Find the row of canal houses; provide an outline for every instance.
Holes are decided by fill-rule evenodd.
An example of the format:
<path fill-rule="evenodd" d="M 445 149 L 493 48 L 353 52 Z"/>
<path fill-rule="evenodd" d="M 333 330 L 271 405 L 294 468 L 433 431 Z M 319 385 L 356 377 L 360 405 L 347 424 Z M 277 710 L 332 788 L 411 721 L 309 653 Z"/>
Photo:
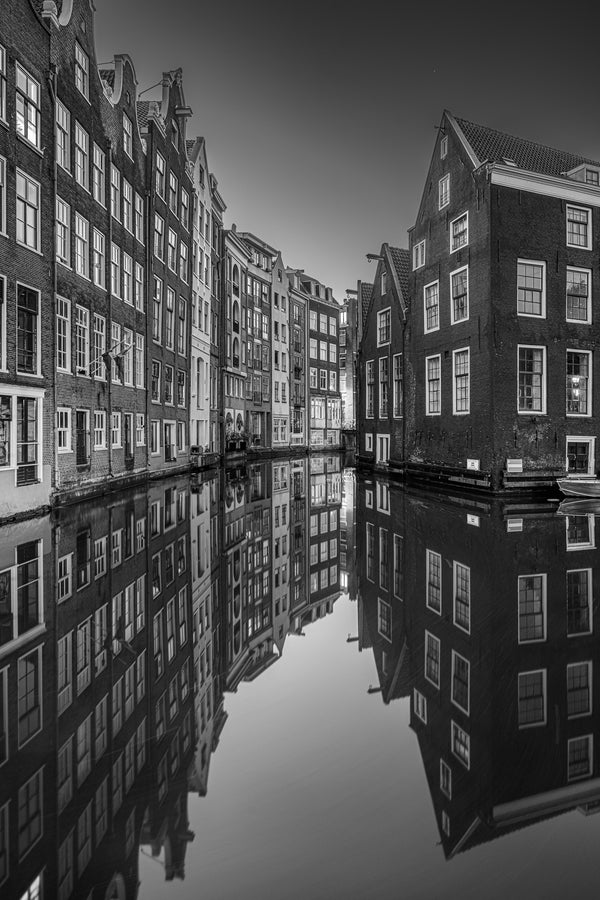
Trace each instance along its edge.
<path fill-rule="evenodd" d="M 415 222 L 409 233 L 408 250 L 384 245 L 373 255 L 377 270 L 372 284 L 358 282 L 358 328 L 363 331 L 359 354 L 359 457 L 362 462 L 395 470 L 408 477 L 494 491 L 551 487 L 559 475 L 594 475 L 598 469 L 596 441 L 600 419 L 594 387 L 600 363 L 594 341 L 598 314 L 593 306 L 600 279 L 600 163 L 443 113 Z"/>
<path fill-rule="evenodd" d="M 185 878 L 186 851 L 194 838 L 188 810 L 189 795 L 206 795 L 211 759 L 227 719 L 226 694 L 251 681 L 281 658 L 288 635 L 297 635 L 331 612 L 344 586 L 344 548 L 355 546 L 343 512 L 340 454 L 278 458 L 204 471 L 191 492 L 189 475 L 181 474 L 53 510 L 47 514 L 0 527 L 0 895 L 21 900 L 135 898 L 138 894 L 140 849 L 163 867 L 166 880 Z"/>
<path fill-rule="evenodd" d="M 192 111 L 185 101 L 181 69 L 164 73 L 157 86 L 139 91 L 133 61 L 123 54 L 99 68 L 95 57 L 93 4 L 87 0 L 16 0 L 0 10 L 0 484 L 3 518 L 42 508 L 62 497 L 75 498 L 109 484 L 119 487 L 150 475 L 171 473 L 237 453 L 340 447 L 341 407 L 338 342 L 340 308 L 330 289 L 303 271 L 285 265 L 278 250 L 254 234 L 224 228 L 225 203 L 208 165 L 205 139 L 189 137 Z"/>
<path fill-rule="evenodd" d="M 377 669 L 379 698 L 385 703 L 406 702 L 432 801 L 432 840 L 438 840 L 448 860 L 484 843 L 569 811 L 591 816 L 600 809 L 600 737 L 596 712 L 600 687 L 600 674 L 597 662 L 598 632 L 594 587 L 598 579 L 598 537 L 593 514 L 562 515 L 545 499 L 512 495 L 490 498 L 448 491 L 440 498 L 414 484 L 402 486 L 379 474 L 360 483 L 357 498 L 357 541 L 365 550 L 365 564 L 358 573 L 358 649 L 371 652 Z"/>

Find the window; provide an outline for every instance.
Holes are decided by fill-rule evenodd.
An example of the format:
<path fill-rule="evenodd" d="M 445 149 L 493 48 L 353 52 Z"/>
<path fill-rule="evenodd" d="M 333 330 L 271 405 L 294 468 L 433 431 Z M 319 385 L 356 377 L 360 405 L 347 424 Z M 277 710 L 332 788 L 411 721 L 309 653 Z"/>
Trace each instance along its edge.
<path fill-rule="evenodd" d="M 121 447 L 121 412 L 113 412 L 111 420 L 111 442 L 113 447 Z"/>
<path fill-rule="evenodd" d="M 402 361 L 402 354 L 397 354 L 393 356 L 393 416 L 400 418 L 403 414 L 403 384 Z"/>
<path fill-rule="evenodd" d="M 133 189 L 131 184 L 123 177 L 122 188 L 122 204 L 123 226 L 131 233 L 133 233 Z"/>
<path fill-rule="evenodd" d="M 593 741 L 593 734 L 582 736 L 568 740 L 568 781 L 578 780 L 578 779 L 590 777 L 593 772 L 593 759 L 592 755 Z"/>
<path fill-rule="evenodd" d="M 377 346 L 389 343 L 391 335 L 391 309 L 389 308 L 378 312 L 378 341 Z"/>
<path fill-rule="evenodd" d="M 567 665 L 567 712 L 568 718 L 576 718 L 592 714 L 592 661 L 585 661 Z"/>
<path fill-rule="evenodd" d="M 105 154 L 95 142 L 93 148 L 92 173 L 92 180 L 93 196 L 95 201 L 104 206 L 105 202 L 106 159 Z"/>
<path fill-rule="evenodd" d="M 179 354 L 183 355 L 187 354 L 186 338 L 187 334 L 187 328 L 186 315 L 187 305 L 185 300 L 183 297 L 179 297 L 178 306 L 178 336 L 177 349 Z"/>
<path fill-rule="evenodd" d="M 439 329 L 439 282 L 436 281 L 424 287 L 424 332 L 427 333 Z"/>
<path fill-rule="evenodd" d="M 426 358 L 426 415 L 439 415 L 441 412 L 441 359 L 440 355 L 429 357 Z"/>
<path fill-rule="evenodd" d="M 71 359 L 71 332 L 70 309 L 70 301 L 57 295 L 56 298 L 56 357 L 57 369 L 61 371 L 70 371 Z"/>
<path fill-rule="evenodd" d="M 181 192 L 181 197 L 180 214 L 181 222 L 183 226 L 186 230 L 189 230 L 189 195 L 187 191 L 182 187 Z"/>
<path fill-rule="evenodd" d="M 0 156 L 0 234 L 6 234 L 6 160 Z M 0 89 L 1 87 L 1 74 L 0 76 Z"/>
<path fill-rule="evenodd" d="M 155 212 L 154 223 L 154 253 L 160 261 L 164 261 L 164 244 L 165 230 L 164 219 Z"/>
<path fill-rule="evenodd" d="M 366 400 L 366 416 L 372 418 L 374 414 L 375 375 L 375 364 L 373 360 L 366 362 L 366 385 L 367 389 Z"/>
<path fill-rule="evenodd" d="M 595 468 L 595 437 L 571 436 L 567 435 L 566 442 L 567 454 L 566 467 L 569 474 L 582 475 L 593 475 Z"/>
<path fill-rule="evenodd" d="M 470 568 L 454 560 L 453 565 L 453 598 L 454 602 L 453 619 L 455 625 L 468 633 L 470 632 Z"/>
<path fill-rule="evenodd" d="M 591 238 L 591 212 L 589 209 L 567 205 L 566 212 L 566 240 L 567 246 L 587 249 L 591 249 L 592 245 Z"/>
<path fill-rule="evenodd" d="M 596 186 L 600 186 L 600 170 L 587 168 L 585 169 L 584 178 L 586 183 Z"/>
<path fill-rule="evenodd" d="M 440 210 L 449 204 L 450 198 L 450 175 L 447 174 L 439 180 L 438 190 L 439 208 Z"/>
<path fill-rule="evenodd" d="M 155 186 L 157 194 L 164 200 L 165 198 L 166 174 L 166 165 L 164 157 L 157 151 L 156 155 Z"/>
<path fill-rule="evenodd" d="M 440 158 L 445 159 L 447 155 L 448 151 L 448 136 L 444 134 L 440 141 Z"/>
<path fill-rule="evenodd" d="M 75 217 L 75 269 L 76 273 L 88 279 L 90 275 L 89 269 L 90 259 L 89 230 L 89 221 L 76 212 Z"/>
<path fill-rule="evenodd" d="M 173 367 L 165 364 L 165 393 L 164 400 L 166 404 L 173 405 Z"/>
<path fill-rule="evenodd" d="M 40 231 L 41 193 L 39 183 L 30 178 L 24 173 L 17 169 L 16 174 L 16 238 L 18 243 L 36 251 L 40 252 Z"/>
<path fill-rule="evenodd" d="M 386 357 L 379 359 L 379 416 L 380 418 L 388 416 L 389 381 L 389 359 Z"/>
<path fill-rule="evenodd" d="M 440 758 L 440 791 L 450 800 L 452 796 L 452 773 L 450 768 L 444 760 Z"/>
<path fill-rule="evenodd" d="M 469 661 L 453 650 L 452 653 L 452 702 L 468 716 L 470 713 L 470 665 Z"/>
<path fill-rule="evenodd" d="M 414 687 L 413 694 L 413 706 L 414 714 L 425 724 L 427 724 L 427 701 L 423 694 Z"/>
<path fill-rule="evenodd" d="M 136 446 L 145 446 L 145 415 L 138 413 L 136 416 Z"/>
<path fill-rule="evenodd" d="M 18 812 L 17 843 L 19 859 L 24 857 L 43 834 L 43 769 L 41 769 L 18 790 Z"/>
<path fill-rule="evenodd" d="M 464 213 L 450 223 L 450 252 L 454 252 L 464 246 L 468 245 L 468 213 Z"/>
<path fill-rule="evenodd" d="M 82 95 L 89 100 L 89 58 L 78 42 L 75 43 L 75 85 Z"/>
<path fill-rule="evenodd" d="M 188 283 L 188 246 L 182 241 L 180 241 L 179 266 L 179 277 L 184 283 Z"/>
<path fill-rule="evenodd" d="M 140 243 L 144 244 L 144 202 L 142 197 L 136 191 L 135 196 L 135 234 L 136 238 Z"/>
<path fill-rule="evenodd" d="M 173 228 L 169 228 L 168 232 L 167 255 L 167 264 L 172 271 L 176 271 L 177 235 Z"/>
<path fill-rule="evenodd" d="M 582 351 L 566 350 L 566 415 L 590 416 L 592 411 L 591 394 L 591 382 L 589 377 L 592 369 L 591 359 L 592 355 L 590 351 Z"/>
<path fill-rule="evenodd" d="M 70 114 L 68 109 L 57 98 L 56 103 L 56 160 L 59 166 L 70 172 Z"/>
<path fill-rule="evenodd" d="M 426 606 L 436 613 L 441 614 L 441 555 L 428 549 L 426 551 Z"/>
<path fill-rule="evenodd" d="M 145 388 L 145 353 L 144 351 L 145 339 L 144 335 L 136 333 L 135 344 L 135 355 L 134 374 L 135 386 L 139 388 Z"/>
<path fill-rule="evenodd" d="M 106 448 L 106 410 L 94 410 L 94 449 L 97 450 Z"/>
<path fill-rule="evenodd" d="M 133 305 L 133 261 L 131 256 L 127 253 L 123 251 L 122 256 L 122 271 L 123 273 L 122 292 L 123 301 L 129 305 Z"/>
<path fill-rule="evenodd" d="M 121 250 L 119 246 L 113 243 L 111 245 L 111 291 L 114 296 L 118 298 L 121 296 L 121 284 L 122 280 L 121 271 Z"/>
<path fill-rule="evenodd" d="M 89 135 L 78 122 L 75 123 L 74 146 L 74 175 L 75 179 L 81 186 L 87 190 L 89 189 Z"/>
<path fill-rule="evenodd" d="M 6 50 L 4 46 L 0 45 L 0 119 L 6 122 L 7 118 L 6 103 L 6 75 L 7 71 L 6 60 Z"/>
<path fill-rule="evenodd" d="M 546 720 L 546 669 L 532 671 L 518 673 L 518 722 L 519 728 L 531 727 L 545 724 Z"/>
<path fill-rule="evenodd" d="M 392 638 L 392 609 L 391 605 L 382 599 L 378 598 L 378 633 L 387 640 L 391 642 Z"/>
<path fill-rule="evenodd" d="M 468 267 L 464 267 L 450 274 L 451 304 L 451 324 L 456 324 L 469 318 L 468 286 Z"/>
<path fill-rule="evenodd" d="M 453 721 L 451 721 L 451 744 L 452 752 L 468 770 L 470 767 L 470 739 L 468 734 Z"/>
<path fill-rule="evenodd" d="M 118 222 L 121 218 L 121 175 L 118 169 L 113 165 L 111 165 L 110 178 L 110 190 L 111 214 Z"/>
<path fill-rule="evenodd" d="M 546 640 L 546 574 L 518 576 L 518 637 L 519 643 L 527 643 Z"/>
<path fill-rule="evenodd" d="M 463 348 L 458 350 L 454 350 L 452 358 L 453 364 L 453 414 L 458 416 L 470 413 L 470 352 L 469 348 Z"/>
<path fill-rule="evenodd" d="M 413 246 L 413 270 L 417 270 L 425 265 L 425 240 L 422 240 Z"/>
<path fill-rule="evenodd" d="M 41 730 L 42 726 L 41 699 L 41 648 L 37 648 L 18 660 L 18 743 L 20 747 Z M 27 569 L 25 569 L 25 577 L 27 577 Z M 37 557 L 35 563 L 37 567 Z"/>
<path fill-rule="evenodd" d="M 15 117 L 17 133 L 39 149 L 41 145 L 41 133 L 40 122 L 41 118 L 40 107 L 40 84 L 16 61 L 15 66 L 16 88 L 16 102 Z"/>
<path fill-rule="evenodd" d="M 105 318 L 95 313 L 93 319 L 94 361 L 94 375 L 99 380 L 105 380 L 106 376 L 104 359 L 102 357 L 106 350 L 106 325 Z"/>
<path fill-rule="evenodd" d="M 153 402 L 160 402 L 160 393 L 161 371 L 161 362 L 154 360 L 152 361 L 151 380 L 151 398 Z"/>
<path fill-rule="evenodd" d="M 566 277 L 566 320 L 574 322 L 591 323 L 591 270 L 567 268 Z"/>
<path fill-rule="evenodd" d="M 71 408 L 56 408 L 56 431 L 57 449 L 59 453 L 64 453 L 71 452 Z"/>
<path fill-rule="evenodd" d="M 546 313 L 545 292 L 545 263 L 522 260 L 518 260 L 517 265 L 517 311 L 519 315 L 541 317 L 545 317 Z"/>
<path fill-rule="evenodd" d="M 83 375 L 87 376 L 89 373 L 89 310 L 77 305 L 75 311 L 75 367 L 77 375 Z"/>
<path fill-rule="evenodd" d="M 546 413 L 545 357 L 547 348 L 521 345 L 517 347 L 518 359 L 518 411 L 524 413 Z"/>
<path fill-rule="evenodd" d="M 96 285 L 104 289 L 106 276 L 106 259 L 105 236 L 94 227 L 93 232 L 92 266 L 93 270 L 93 280 Z"/>
<path fill-rule="evenodd" d="M 126 154 L 133 160 L 133 128 L 131 119 L 129 118 L 127 114 L 123 113 L 123 148 Z"/>
<path fill-rule="evenodd" d="M 174 172 L 170 170 L 169 175 L 169 206 L 172 212 L 176 215 L 178 214 L 178 180 Z"/>
<path fill-rule="evenodd" d="M 17 284 L 17 372 L 29 374 L 39 374 L 39 343 L 40 339 L 39 328 L 39 302 L 40 296 L 38 292 L 23 285 Z"/>
<path fill-rule="evenodd" d="M 439 639 L 427 631 L 425 631 L 425 665 L 424 674 L 426 679 L 438 689 L 440 686 L 440 657 L 441 645 Z"/>
<path fill-rule="evenodd" d="M 591 569 L 567 570 L 566 578 L 567 636 L 574 636 L 592 633 L 592 574 Z"/>

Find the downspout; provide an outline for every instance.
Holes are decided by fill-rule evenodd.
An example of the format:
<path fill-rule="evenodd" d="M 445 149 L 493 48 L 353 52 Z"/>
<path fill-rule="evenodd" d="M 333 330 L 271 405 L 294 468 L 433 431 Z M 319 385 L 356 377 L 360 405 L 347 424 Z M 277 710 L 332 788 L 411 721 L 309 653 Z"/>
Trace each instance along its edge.
<path fill-rule="evenodd" d="M 105 175 L 105 198 L 108 215 L 108 243 L 107 252 L 108 272 L 107 285 L 108 307 L 108 319 L 106 329 L 106 351 L 110 360 L 106 373 L 107 383 L 107 411 L 108 415 L 107 430 L 108 458 L 108 477 L 113 478 L 112 417 L 112 358 L 110 351 L 112 340 L 112 321 L 113 303 L 112 280 L 112 259 L 113 229 L 111 199 L 111 174 L 113 142 L 110 138 L 108 144 L 107 164 Z M 110 322 L 110 335 L 108 330 Z"/>
<path fill-rule="evenodd" d="M 52 223 L 52 307 L 53 311 L 51 331 L 52 349 L 49 359 L 53 360 L 56 349 L 57 332 L 56 315 L 57 277 L 56 244 L 57 227 L 56 220 L 57 176 L 57 159 L 56 148 L 54 148 L 52 163 L 52 194 L 53 202 Z M 53 120 L 56 121 L 56 82 L 58 69 L 55 63 L 51 63 L 48 84 L 53 110 Z M 58 488 L 59 480 L 58 457 L 58 443 L 56 439 L 54 426 L 51 431 L 53 438 L 53 472 L 51 478 L 51 487 Z M 57 392 L 57 378 L 56 367 L 54 366 L 53 376 L 52 399 L 53 403 L 54 423 L 56 422 L 56 411 L 58 399 Z"/>

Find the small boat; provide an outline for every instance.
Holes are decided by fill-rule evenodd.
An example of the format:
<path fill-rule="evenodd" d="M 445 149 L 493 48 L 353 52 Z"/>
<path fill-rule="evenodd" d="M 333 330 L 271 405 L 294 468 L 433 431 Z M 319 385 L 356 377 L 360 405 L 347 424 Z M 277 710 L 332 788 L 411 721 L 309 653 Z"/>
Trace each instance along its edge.
<path fill-rule="evenodd" d="M 583 478 L 573 477 L 571 478 L 557 479 L 557 484 L 561 492 L 568 496 L 595 498 L 600 498 L 600 479 L 593 477 Z"/>
<path fill-rule="evenodd" d="M 592 498 L 583 498 L 579 499 L 565 499 L 559 505 L 556 510 L 557 515 L 570 516 L 580 516 L 592 514 L 600 517 L 600 498 L 596 499 Z"/>

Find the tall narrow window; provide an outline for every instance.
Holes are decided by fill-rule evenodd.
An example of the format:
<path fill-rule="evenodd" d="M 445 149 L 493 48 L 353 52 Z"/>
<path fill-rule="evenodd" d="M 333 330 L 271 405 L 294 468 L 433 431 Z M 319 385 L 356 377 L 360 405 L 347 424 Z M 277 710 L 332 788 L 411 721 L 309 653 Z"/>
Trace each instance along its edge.
<path fill-rule="evenodd" d="M 75 179 L 84 189 L 89 189 L 89 135 L 77 121 L 75 127 L 74 158 L 74 173 Z"/>
<path fill-rule="evenodd" d="M 426 604 L 428 608 L 439 614 L 441 613 L 441 556 L 435 552 L 428 549 L 426 551 Z"/>
<path fill-rule="evenodd" d="M 17 372 L 29 374 L 39 374 L 39 292 L 18 283 L 17 288 Z"/>
<path fill-rule="evenodd" d="M 93 151 L 92 171 L 93 187 L 93 196 L 96 201 L 102 205 L 105 204 L 106 159 L 105 154 L 96 143 L 94 144 Z"/>
<path fill-rule="evenodd" d="M 426 415 L 439 415 L 441 412 L 441 357 L 438 355 L 426 358 Z"/>
<path fill-rule="evenodd" d="M 518 723 L 520 728 L 544 725 L 546 721 L 546 669 L 518 673 Z"/>
<path fill-rule="evenodd" d="M 389 360 L 387 357 L 379 358 L 379 417 L 388 417 L 389 382 Z"/>
<path fill-rule="evenodd" d="M 592 573 L 590 569 L 568 570 L 566 576 L 566 596 L 567 636 L 573 636 L 592 633 Z"/>
<path fill-rule="evenodd" d="M 126 113 L 123 113 L 123 148 L 126 154 L 133 160 L 133 130 L 132 121 Z"/>
<path fill-rule="evenodd" d="M 401 417 L 403 414 L 403 383 L 402 360 L 402 354 L 395 354 L 393 357 L 393 417 Z"/>
<path fill-rule="evenodd" d="M 15 65 L 16 89 L 16 96 L 15 117 L 17 133 L 39 149 L 41 145 L 41 130 L 40 126 L 41 118 L 40 85 L 17 61 Z"/>
<path fill-rule="evenodd" d="M 80 93 L 87 99 L 89 99 L 89 58 L 87 54 L 77 41 L 75 44 L 75 84 Z"/>
<path fill-rule="evenodd" d="M 546 408 L 545 357 L 545 347 L 518 346 L 518 412 L 536 412 L 545 413 Z"/>
<path fill-rule="evenodd" d="M 590 209 L 567 205 L 566 210 L 566 221 L 567 231 L 566 240 L 567 246 L 585 249 L 591 249 L 591 213 Z"/>
<path fill-rule="evenodd" d="M 89 375 L 89 310 L 77 305 L 75 312 L 75 368 L 78 375 Z"/>
<path fill-rule="evenodd" d="M 441 644 L 439 639 L 427 631 L 425 631 L 425 666 L 424 673 L 427 680 L 437 688 L 440 688 L 440 660 Z"/>
<path fill-rule="evenodd" d="M 546 574 L 518 576 L 518 637 L 519 643 L 526 643 L 546 640 Z"/>
<path fill-rule="evenodd" d="M 16 236 L 17 242 L 35 251 L 40 251 L 40 233 L 41 193 L 39 183 L 30 178 L 23 172 L 17 169 L 16 174 Z"/>
<path fill-rule="evenodd" d="M 424 287 L 424 331 L 427 333 L 439 329 L 439 282 L 436 281 Z"/>
<path fill-rule="evenodd" d="M 591 270 L 585 269 L 566 268 L 566 320 L 581 323 L 591 323 Z"/>
<path fill-rule="evenodd" d="M 566 415 L 574 415 L 587 416 L 591 414 L 591 392 L 590 373 L 592 369 L 591 362 L 591 352 L 584 351 L 566 350 Z"/>
<path fill-rule="evenodd" d="M 56 157 L 58 165 L 70 172 L 70 112 L 58 99 L 56 102 Z"/>
<path fill-rule="evenodd" d="M 75 271 L 80 275 L 89 279 L 90 252 L 89 237 L 89 221 L 76 212 L 75 217 Z"/>
<path fill-rule="evenodd" d="M 454 252 L 467 245 L 469 240 L 468 235 L 468 213 L 464 213 L 451 222 L 450 227 L 450 251 Z"/>
<path fill-rule="evenodd" d="M 470 713 L 470 665 L 469 661 L 453 650 L 452 653 L 452 702 L 464 712 L 467 717 Z"/>
<path fill-rule="evenodd" d="M 546 313 L 545 290 L 545 278 L 546 270 L 545 263 L 525 260 L 517 260 L 517 314 L 524 316 L 545 317 Z"/>
<path fill-rule="evenodd" d="M 468 633 L 470 632 L 470 568 L 454 560 L 453 567 L 454 609 L 453 620 L 455 625 Z"/>
<path fill-rule="evenodd" d="M 57 369 L 66 372 L 70 371 L 71 339 L 70 301 L 57 295 L 56 300 L 56 353 Z"/>
<path fill-rule="evenodd" d="M 106 244 L 104 234 L 94 227 L 93 234 L 93 279 L 95 284 L 104 289 L 106 285 Z"/>
<path fill-rule="evenodd" d="M 366 416 L 372 418 L 374 414 L 375 376 L 374 361 L 372 360 L 366 362 L 366 388 L 367 392 L 366 397 Z M 315 375 L 316 373 L 316 369 L 314 369 Z"/>
<path fill-rule="evenodd" d="M 469 316 L 468 291 L 468 267 L 463 268 L 451 273 L 450 277 L 451 297 L 451 320 L 452 324 L 467 320 Z"/>
<path fill-rule="evenodd" d="M 449 204 L 450 198 L 450 175 L 448 173 L 439 180 L 439 208 L 440 210 Z"/>
<path fill-rule="evenodd" d="M 71 210 L 69 205 L 57 195 L 56 200 L 56 260 L 66 266 L 70 266 L 71 248 Z"/>
<path fill-rule="evenodd" d="M 592 714 L 592 661 L 585 661 L 567 665 L 567 712 L 568 718 L 576 718 Z"/>
<path fill-rule="evenodd" d="M 470 413 L 470 353 L 469 348 L 458 349 L 453 351 L 453 413 L 456 415 L 462 415 Z"/>

